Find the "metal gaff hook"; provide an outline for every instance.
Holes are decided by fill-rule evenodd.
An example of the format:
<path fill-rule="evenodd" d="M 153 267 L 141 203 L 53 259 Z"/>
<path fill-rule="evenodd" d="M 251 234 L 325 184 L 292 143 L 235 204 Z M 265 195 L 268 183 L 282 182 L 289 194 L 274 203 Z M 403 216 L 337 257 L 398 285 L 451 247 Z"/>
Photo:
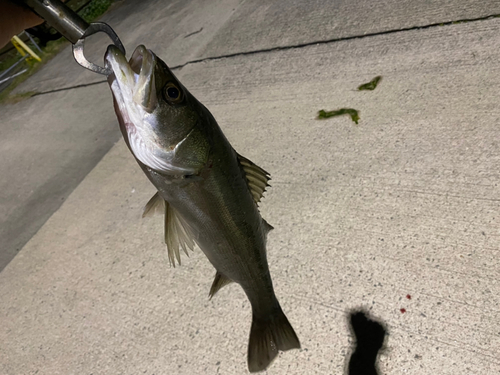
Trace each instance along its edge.
<path fill-rule="evenodd" d="M 126 54 L 125 49 L 122 43 L 117 35 L 114 31 L 109 25 L 105 23 L 98 22 L 96 23 L 91 23 L 86 30 L 82 37 L 76 41 L 73 45 L 73 55 L 77 63 L 83 67 L 99 74 L 110 75 L 112 72 L 111 68 L 102 67 L 94 63 L 89 61 L 84 55 L 84 44 L 85 38 L 89 36 L 99 32 L 103 32 L 109 36 L 112 41 L 124 55 Z"/>

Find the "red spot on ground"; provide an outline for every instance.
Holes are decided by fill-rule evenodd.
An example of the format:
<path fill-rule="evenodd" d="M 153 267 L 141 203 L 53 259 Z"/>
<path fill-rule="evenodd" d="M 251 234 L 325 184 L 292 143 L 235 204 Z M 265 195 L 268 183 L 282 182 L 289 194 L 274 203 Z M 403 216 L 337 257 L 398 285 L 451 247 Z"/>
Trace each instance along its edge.
<path fill-rule="evenodd" d="M 406 311 L 406 309 L 405 308 L 401 308 L 400 311 L 403 315 Z"/>
<path fill-rule="evenodd" d="M 412 295 L 408 294 L 406 296 L 407 299 L 411 300 L 411 296 Z"/>

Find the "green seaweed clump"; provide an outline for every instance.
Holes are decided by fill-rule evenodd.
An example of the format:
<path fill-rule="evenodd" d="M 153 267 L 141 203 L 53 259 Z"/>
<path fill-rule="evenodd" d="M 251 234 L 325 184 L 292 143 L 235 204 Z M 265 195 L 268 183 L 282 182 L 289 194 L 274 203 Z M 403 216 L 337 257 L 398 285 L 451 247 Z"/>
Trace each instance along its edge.
<path fill-rule="evenodd" d="M 359 115 L 357 110 L 350 108 L 342 108 L 338 110 L 331 111 L 319 110 L 317 119 L 326 119 L 332 117 L 340 116 L 343 115 L 348 114 L 355 123 L 358 124 L 359 119 Z"/>
<path fill-rule="evenodd" d="M 382 77 L 383 76 L 377 76 L 370 81 L 370 82 L 360 85 L 358 88 L 359 91 L 366 90 L 374 90 L 377 86 L 380 81 L 381 81 Z"/>

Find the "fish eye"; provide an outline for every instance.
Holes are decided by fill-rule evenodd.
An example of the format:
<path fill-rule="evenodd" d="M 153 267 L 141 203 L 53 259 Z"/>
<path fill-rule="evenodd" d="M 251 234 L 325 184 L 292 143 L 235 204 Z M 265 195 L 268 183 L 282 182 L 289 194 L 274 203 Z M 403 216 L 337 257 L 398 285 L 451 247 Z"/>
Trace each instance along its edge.
<path fill-rule="evenodd" d="M 164 99 L 171 103 L 177 104 L 181 102 L 183 98 L 182 92 L 174 83 L 170 82 L 168 82 L 164 87 L 163 91 Z"/>

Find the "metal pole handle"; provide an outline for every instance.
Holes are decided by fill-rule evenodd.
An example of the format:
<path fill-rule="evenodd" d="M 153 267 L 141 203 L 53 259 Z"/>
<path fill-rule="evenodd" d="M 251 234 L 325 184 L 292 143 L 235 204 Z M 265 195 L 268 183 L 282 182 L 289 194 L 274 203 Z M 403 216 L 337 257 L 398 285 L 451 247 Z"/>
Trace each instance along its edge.
<path fill-rule="evenodd" d="M 74 45 L 80 38 L 82 38 L 89 26 L 89 24 L 62 2 L 59 0 L 24 0 L 25 4 L 46 21 Z"/>
<path fill-rule="evenodd" d="M 73 54 L 76 61 L 83 67 L 99 74 L 108 75 L 112 73 L 110 67 L 102 67 L 87 60 L 84 54 L 84 42 L 85 38 L 99 32 L 103 32 L 108 35 L 114 44 L 125 54 L 125 49 L 119 38 L 112 28 L 107 24 L 98 22 L 89 24 L 76 13 L 59 0 L 14 0 L 23 3 L 31 9 L 73 44 Z"/>

